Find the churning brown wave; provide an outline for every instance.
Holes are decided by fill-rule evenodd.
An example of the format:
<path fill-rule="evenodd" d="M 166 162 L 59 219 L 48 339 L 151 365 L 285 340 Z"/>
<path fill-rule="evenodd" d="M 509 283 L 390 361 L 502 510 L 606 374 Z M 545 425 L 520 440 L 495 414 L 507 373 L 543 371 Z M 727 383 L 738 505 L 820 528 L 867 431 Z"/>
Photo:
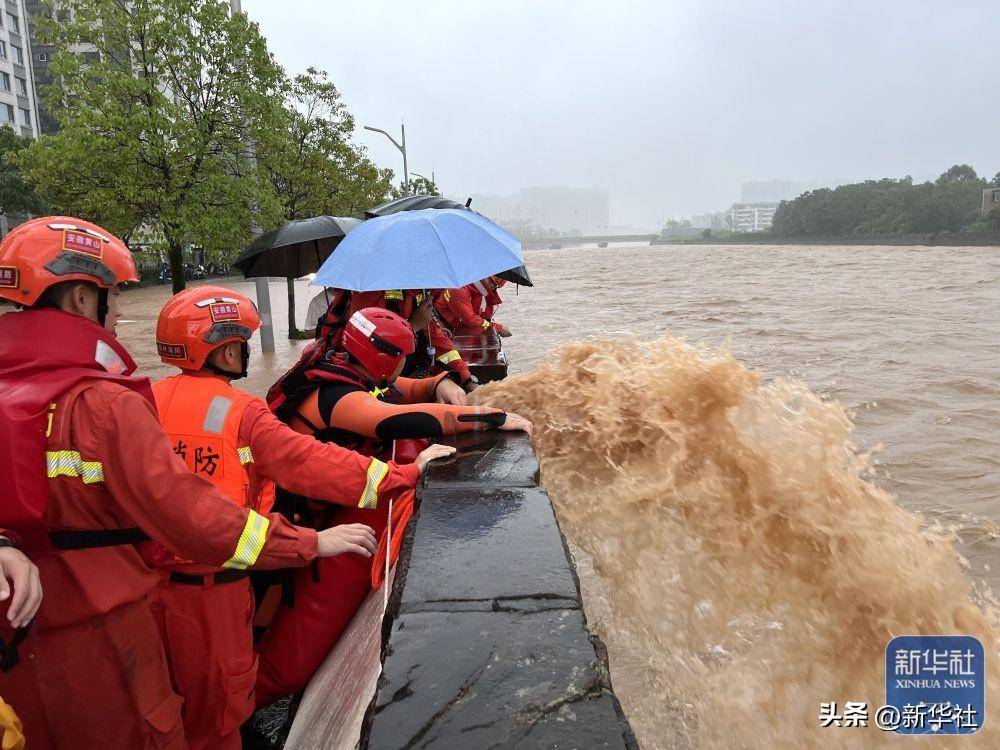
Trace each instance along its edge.
<path fill-rule="evenodd" d="M 819 728 L 820 702 L 866 701 L 875 708 L 884 702 L 884 648 L 891 637 L 903 634 L 973 634 L 983 641 L 988 655 L 987 706 L 1000 705 L 1000 670 L 995 657 L 1000 616 L 989 593 L 972 589 L 948 532 L 927 526 L 872 480 L 868 457 L 857 452 L 851 442 L 852 422 L 838 402 L 823 400 L 798 381 L 766 380 L 724 350 L 700 349 L 670 338 L 650 342 L 603 340 L 567 344 L 537 368 L 480 390 L 479 399 L 531 417 L 544 480 L 578 561 L 590 624 L 607 642 L 616 689 L 643 748 L 692 747 L 727 748 L 919 746 L 953 744 L 943 738 L 894 737 L 874 728 Z M 975 737 L 949 738 L 962 747 L 1000 747 L 1000 725 L 988 723 Z"/>

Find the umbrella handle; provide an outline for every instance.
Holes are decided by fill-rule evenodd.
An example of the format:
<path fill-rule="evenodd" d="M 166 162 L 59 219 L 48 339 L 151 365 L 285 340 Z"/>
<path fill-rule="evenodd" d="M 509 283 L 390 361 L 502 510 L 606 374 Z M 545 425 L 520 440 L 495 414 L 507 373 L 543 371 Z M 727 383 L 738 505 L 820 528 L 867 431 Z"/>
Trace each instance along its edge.
<path fill-rule="evenodd" d="M 314 248 L 316 253 L 318 268 L 323 265 L 320 256 L 319 241 L 317 238 L 314 242 Z M 329 307 L 330 300 L 328 288 L 324 286 L 323 288 L 324 292 L 324 295 Z"/>

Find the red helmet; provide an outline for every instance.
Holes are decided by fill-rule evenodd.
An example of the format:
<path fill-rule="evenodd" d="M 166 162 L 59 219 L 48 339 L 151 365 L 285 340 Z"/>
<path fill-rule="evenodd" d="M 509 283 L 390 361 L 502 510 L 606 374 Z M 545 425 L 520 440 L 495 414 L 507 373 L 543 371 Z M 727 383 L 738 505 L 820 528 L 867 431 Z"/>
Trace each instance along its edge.
<path fill-rule="evenodd" d="M 229 289 L 216 286 L 199 286 L 187 289 L 177 294 L 168 301 L 159 314 L 156 331 L 157 351 L 163 363 L 187 370 L 199 370 L 203 368 L 210 353 L 226 343 L 235 342 L 247 343 L 261 323 L 256 306 L 250 299 Z"/>
<path fill-rule="evenodd" d="M 385 382 L 392 376 L 401 361 L 415 351 L 415 337 L 412 329 L 407 321 L 395 313 L 383 308 L 369 307 L 355 312 L 348 321 L 343 334 L 343 346 L 368 372 L 380 382 Z"/>
<path fill-rule="evenodd" d="M 139 281 L 131 253 L 122 241 L 97 225 L 74 217 L 50 216 L 30 220 L 11 231 L 0 245 L 0 297 L 25 307 L 33 306 L 49 287 L 64 281 L 86 281 L 106 290 L 119 284 Z"/>

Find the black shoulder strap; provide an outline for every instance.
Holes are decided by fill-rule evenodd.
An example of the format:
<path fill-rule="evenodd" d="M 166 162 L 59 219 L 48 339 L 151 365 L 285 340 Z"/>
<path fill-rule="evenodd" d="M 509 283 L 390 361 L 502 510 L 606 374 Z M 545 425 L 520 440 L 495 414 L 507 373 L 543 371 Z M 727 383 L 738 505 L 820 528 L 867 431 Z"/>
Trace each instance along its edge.
<path fill-rule="evenodd" d="M 30 625 L 17 629 L 9 644 L 0 636 L 0 673 L 7 673 L 20 662 L 20 658 L 18 648 L 25 639 L 31 626 L 31 622 Z"/>

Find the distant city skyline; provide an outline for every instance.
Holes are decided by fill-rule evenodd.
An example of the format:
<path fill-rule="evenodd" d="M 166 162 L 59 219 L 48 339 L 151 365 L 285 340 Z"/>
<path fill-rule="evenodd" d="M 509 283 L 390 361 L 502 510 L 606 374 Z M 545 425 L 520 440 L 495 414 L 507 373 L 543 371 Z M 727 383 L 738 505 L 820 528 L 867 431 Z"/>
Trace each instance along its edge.
<path fill-rule="evenodd" d="M 522 231 L 529 228 L 564 232 L 593 230 L 611 225 L 609 190 L 599 188 L 586 188 L 557 185 L 527 187 L 510 194 L 497 194 L 475 193 L 471 195 L 473 208 L 510 229 Z"/>
<path fill-rule="evenodd" d="M 664 225 L 673 220 L 689 219 L 693 227 L 706 228 L 723 228 L 720 217 L 740 215 L 739 225 L 756 229 L 769 226 L 773 216 L 773 207 L 752 213 L 754 218 L 747 220 L 747 210 L 739 207 L 751 204 L 776 204 L 783 200 L 792 200 L 807 191 L 822 189 L 834 189 L 838 186 L 868 179 L 901 179 L 908 176 L 916 183 L 935 181 L 941 172 L 912 175 L 890 175 L 861 177 L 854 180 L 842 179 L 811 181 L 798 181 L 783 179 L 753 180 L 744 181 L 734 188 L 734 198 L 727 203 L 688 213 L 662 211 L 660 217 L 645 221 L 618 221 L 614 213 L 614 193 L 606 189 L 564 185 L 530 186 L 504 194 L 482 192 L 466 194 L 443 190 L 444 195 L 463 203 L 471 197 L 475 209 L 504 225 L 519 226 L 526 221 L 536 221 L 541 228 L 564 232 L 579 230 L 645 228 Z M 600 201 L 606 201 L 607 219 L 602 219 L 577 226 L 571 221 L 558 220 L 545 224 L 549 220 L 538 199 L 533 202 L 523 197 L 535 191 L 560 191 L 582 194 L 591 193 L 601 195 Z"/>

